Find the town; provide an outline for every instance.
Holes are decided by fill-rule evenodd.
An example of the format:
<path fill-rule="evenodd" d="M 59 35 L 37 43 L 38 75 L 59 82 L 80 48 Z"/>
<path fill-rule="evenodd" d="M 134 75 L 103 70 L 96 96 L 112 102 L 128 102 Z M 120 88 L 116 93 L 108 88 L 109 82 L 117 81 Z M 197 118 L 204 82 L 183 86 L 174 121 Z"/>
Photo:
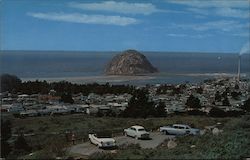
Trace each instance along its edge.
<path fill-rule="evenodd" d="M 226 155 L 219 152 L 212 154 L 213 150 L 204 153 L 202 149 L 203 143 L 212 146 L 218 142 L 217 148 L 223 148 L 225 143 L 230 143 L 231 147 L 241 143 L 241 138 L 235 142 L 236 136 L 244 137 L 249 133 L 245 131 L 249 126 L 249 113 L 250 99 L 249 95 L 250 87 L 249 79 L 243 79 L 239 80 L 232 77 L 222 77 L 205 80 L 199 83 L 167 84 L 160 84 L 140 86 L 107 84 L 73 84 L 65 81 L 49 83 L 45 81 L 22 82 L 18 77 L 11 75 L 2 75 L 1 80 L 2 87 L 1 98 L 1 142 L 4 149 L 2 152 L 5 157 L 12 158 L 29 158 L 36 159 L 61 158 L 65 159 L 70 157 L 75 159 L 88 158 L 92 159 L 105 158 L 109 159 L 115 156 L 118 159 L 123 156 L 129 157 L 132 159 L 140 153 L 141 159 L 151 155 L 159 159 L 162 154 L 164 159 L 170 155 L 176 158 L 175 151 L 179 151 L 186 152 L 190 157 L 194 157 L 190 150 L 190 146 L 197 153 L 202 152 L 204 156 L 196 155 L 199 158 L 204 158 L 208 156 L 215 157 L 232 157 L 231 148 Z M 169 125 L 180 127 L 189 127 L 195 136 L 179 136 L 167 135 L 169 131 L 163 130 L 171 128 Z M 118 145 L 118 149 L 107 150 L 101 149 L 92 144 L 103 145 L 97 135 L 103 135 L 115 138 L 107 140 L 112 140 L 112 144 Z M 127 137 L 132 127 L 144 130 L 141 132 L 150 135 L 150 140 L 140 140 Z M 242 150 L 240 154 L 246 156 L 246 151 Z M 244 143 L 245 147 L 247 150 L 247 143 Z"/>
<path fill-rule="evenodd" d="M 224 111 L 236 111 L 238 112 L 243 111 L 242 107 L 249 97 L 249 91 L 250 89 L 249 80 L 239 81 L 233 78 L 219 78 L 217 79 L 205 80 L 204 83 L 196 84 L 192 84 L 188 83 L 175 85 L 171 84 L 163 84 L 165 85 L 158 84 L 154 85 L 138 86 L 134 88 L 135 90 L 146 89 L 148 92 L 148 100 L 152 102 L 156 107 L 161 101 L 165 106 L 166 114 L 181 113 L 196 109 L 207 114 L 214 108 L 218 108 Z M 128 107 L 130 99 L 133 97 L 132 93 L 115 94 L 111 93 L 106 93 L 101 95 L 97 93 L 90 93 L 84 96 L 81 92 L 70 95 L 69 96 L 66 90 L 63 95 L 59 96 L 56 90 L 52 89 L 47 93 L 43 94 L 42 93 L 28 94 L 24 92 L 12 93 L 8 92 L 1 92 L 1 112 L 7 112 L 19 117 L 25 118 L 25 117 L 61 115 L 78 113 L 101 116 L 118 116 Z M 193 97 L 193 104 L 187 105 L 188 99 Z M 195 99 L 199 101 L 196 105 Z"/>

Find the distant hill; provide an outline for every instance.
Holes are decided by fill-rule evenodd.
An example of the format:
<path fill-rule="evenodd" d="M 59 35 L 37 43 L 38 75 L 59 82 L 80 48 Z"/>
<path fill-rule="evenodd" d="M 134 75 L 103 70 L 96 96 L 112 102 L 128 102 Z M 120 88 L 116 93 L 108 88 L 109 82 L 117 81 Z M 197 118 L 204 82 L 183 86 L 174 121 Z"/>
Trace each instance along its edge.
<path fill-rule="evenodd" d="M 153 73 L 158 72 L 158 69 L 153 66 L 144 55 L 139 52 L 135 50 L 126 50 L 120 54 L 116 55 L 108 64 L 105 70 L 105 73 L 109 75 L 133 75 L 142 74 Z"/>

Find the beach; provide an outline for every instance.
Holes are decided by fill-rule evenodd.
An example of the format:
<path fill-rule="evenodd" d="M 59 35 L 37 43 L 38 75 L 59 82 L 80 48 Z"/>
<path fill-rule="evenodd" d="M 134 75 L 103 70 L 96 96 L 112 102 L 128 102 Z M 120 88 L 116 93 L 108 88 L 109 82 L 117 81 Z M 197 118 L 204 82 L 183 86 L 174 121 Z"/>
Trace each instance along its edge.
<path fill-rule="evenodd" d="M 88 83 L 95 83 L 93 82 L 100 83 L 108 83 L 106 82 L 114 83 L 118 83 L 131 81 L 142 80 L 151 80 L 157 78 L 153 76 L 132 76 L 121 76 L 109 75 L 111 76 L 105 75 L 101 75 L 99 76 L 88 76 L 70 77 L 56 77 L 38 78 L 21 78 L 22 81 L 35 81 L 37 80 L 42 81 L 53 82 L 66 81 L 79 84 Z"/>
<path fill-rule="evenodd" d="M 52 82 L 67 81 L 72 83 L 81 84 L 98 83 L 102 84 L 106 83 L 117 84 L 129 84 L 138 85 L 153 84 L 157 84 L 170 83 L 168 84 L 184 83 L 188 82 L 193 83 L 198 83 L 206 79 L 217 78 L 223 78 L 228 77 L 230 78 L 238 76 L 236 74 L 224 73 L 194 73 L 178 74 L 162 73 L 158 73 L 156 74 L 138 75 L 130 76 L 114 75 L 84 76 L 62 77 L 41 77 L 33 78 L 35 77 L 29 78 L 21 78 L 21 80 L 25 82 L 28 81 L 37 81 L 35 80 L 42 81 Z M 242 74 L 241 77 L 246 77 L 246 74 Z"/>

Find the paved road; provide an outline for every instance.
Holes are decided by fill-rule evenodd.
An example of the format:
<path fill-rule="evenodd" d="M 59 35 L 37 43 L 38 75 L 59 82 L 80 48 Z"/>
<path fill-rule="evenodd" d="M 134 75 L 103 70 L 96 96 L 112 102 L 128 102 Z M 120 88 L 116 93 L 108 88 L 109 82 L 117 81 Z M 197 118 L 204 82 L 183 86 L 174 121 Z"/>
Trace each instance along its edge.
<path fill-rule="evenodd" d="M 175 136 L 165 135 L 164 135 L 158 132 L 153 132 L 149 134 L 152 139 L 148 140 L 137 140 L 133 138 L 129 137 L 122 136 L 114 137 L 115 141 L 116 140 L 118 147 L 125 144 L 138 144 L 143 148 L 155 148 L 165 141 L 166 139 L 170 139 L 174 137 Z M 90 142 L 86 142 L 84 143 L 72 146 L 69 150 L 72 153 L 84 155 L 88 156 L 94 153 L 99 152 L 110 152 L 110 150 L 106 150 L 100 149 L 96 146 L 90 143 Z"/>

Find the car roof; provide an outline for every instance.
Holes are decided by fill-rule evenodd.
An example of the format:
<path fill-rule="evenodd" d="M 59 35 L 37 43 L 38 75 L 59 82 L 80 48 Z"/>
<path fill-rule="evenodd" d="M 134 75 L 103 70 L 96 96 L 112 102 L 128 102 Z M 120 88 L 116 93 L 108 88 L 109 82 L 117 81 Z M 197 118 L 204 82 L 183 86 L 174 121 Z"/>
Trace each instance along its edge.
<path fill-rule="evenodd" d="M 185 127 L 189 127 L 189 125 L 181 124 L 173 124 L 173 126 L 180 126 Z"/>
<path fill-rule="evenodd" d="M 137 125 L 133 125 L 135 126 L 130 126 L 136 129 L 144 129 L 144 127 Z"/>

